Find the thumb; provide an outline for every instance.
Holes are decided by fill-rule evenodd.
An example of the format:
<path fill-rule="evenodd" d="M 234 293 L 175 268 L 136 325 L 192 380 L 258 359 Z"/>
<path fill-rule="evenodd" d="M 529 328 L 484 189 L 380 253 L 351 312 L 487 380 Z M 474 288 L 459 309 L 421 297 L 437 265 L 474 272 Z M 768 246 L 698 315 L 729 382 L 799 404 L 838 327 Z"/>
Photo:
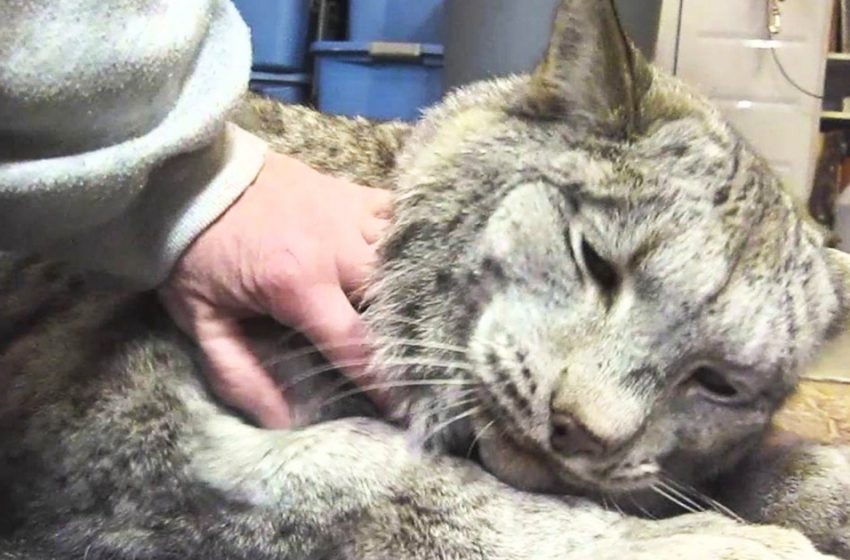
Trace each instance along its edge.
<path fill-rule="evenodd" d="M 289 409 L 280 389 L 265 369 L 243 333 L 237 321 L 229 318 L 209 318 L 195 327 L 195 334 L 207 360 L 208 376 L 212 388 L 223 401 L 249 415 L 265 428 L 280 429 L 289 427 L 291 423 Z"/>

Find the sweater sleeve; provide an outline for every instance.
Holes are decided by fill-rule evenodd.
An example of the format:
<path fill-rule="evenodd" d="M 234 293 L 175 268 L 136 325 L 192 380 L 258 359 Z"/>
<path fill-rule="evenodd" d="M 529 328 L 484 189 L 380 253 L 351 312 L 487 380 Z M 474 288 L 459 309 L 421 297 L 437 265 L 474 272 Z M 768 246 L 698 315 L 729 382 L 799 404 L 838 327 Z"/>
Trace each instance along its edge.
<path fill-rule="evenodd" d="M 81 267 L 107 272 L 141 287 L 151 287 L 163 280 L 182 251 L 242 193 L 258 174 L 267 146 L 255 136 L 226 123 L 227 114 L 244 93 L 250 70 L 250 33 L 229 0 L 6 0 L 0 4 L 0 250 L 35 251 L 63 258 Z"/>

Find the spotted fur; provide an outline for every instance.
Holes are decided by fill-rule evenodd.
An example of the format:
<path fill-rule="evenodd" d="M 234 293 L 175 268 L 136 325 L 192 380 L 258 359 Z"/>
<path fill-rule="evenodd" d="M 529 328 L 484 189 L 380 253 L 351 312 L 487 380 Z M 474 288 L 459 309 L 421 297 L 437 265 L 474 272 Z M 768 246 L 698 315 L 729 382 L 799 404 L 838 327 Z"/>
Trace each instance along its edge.
<path fill-rule="evenodd" d="M 366 317 L 377 339 L 376 363 L 391 386 L 395 406 L 383 418 L 310 348 L 270 323 L 245 325 L 288 393 L 299 429 L 278 432 L 259 430 L 220 405 L 204 386 L 197 349 L 179 334 L 151 294 L 130 294 L 35 259 L 0 259 L 0 558 L 390 559 L 821 558 L 800 530 L 822 549 L 849 558 L 846 451 L 799 444 L 780 454 L 762 440 L 772 415 L 796 384 L 798 371 L 847 321 L 850 266 L 845 257 L 824 247 L 824 235 L 804 218 L 770 170 L 704 100 L 646 64 L 623 35 L 611 1 L 564 0 L 556 15 L 551 46 L 534 74 L 478 84 L 452 94 L 414 126 L 332 117 L 250 96 L 234 117 L 236 122 L 327 172 L 397 192 L 396 216 L 367 298 Z M 675 516 L 662 496 L 689 511 L 709 506 L 722 512 Z"/>

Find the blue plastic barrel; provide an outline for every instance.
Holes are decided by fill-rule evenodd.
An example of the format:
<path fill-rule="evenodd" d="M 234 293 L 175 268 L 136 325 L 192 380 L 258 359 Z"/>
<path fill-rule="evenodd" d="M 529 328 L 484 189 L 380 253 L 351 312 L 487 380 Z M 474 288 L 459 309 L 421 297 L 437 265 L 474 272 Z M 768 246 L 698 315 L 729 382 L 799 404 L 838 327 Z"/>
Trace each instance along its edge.
<path fill-rule="evenodd" d="M 349 9 L 349 41 L 393 41 L 423 43 L 443 43 L 444 0 L 350 0 Z"/>
<path fill-rule="evenodd" d="M 412 121 L 419 117 L 422 109 L 435 103 L 442 97 L 442 85 L 443 49 L 441 45 L 432 45 L 397 43 L 318 42 L 313 44 L 311 50 L 315 56 L 315 68 L 318 92 L 317 105 L 321 111 L 340 115 L 359 116 L 382 120 L 398 119 Z"/>
<path fill-rule="evenodd" d="M 310 76 L 305 74 L 270 73 L 266 72 L 252 72 L 250 86 L 251 90 L 287 103 L 296 104 L 302 104 L 306 102 L 309 96 L 310 82 Z"/>
<path fill-rule="evenodd" d="M 263 70 L 302 70 L 306 67 L 309 25 L 310 19 L 310 0 L 234 0 L 234 3 L 251 30 L 254 69 Z"/>

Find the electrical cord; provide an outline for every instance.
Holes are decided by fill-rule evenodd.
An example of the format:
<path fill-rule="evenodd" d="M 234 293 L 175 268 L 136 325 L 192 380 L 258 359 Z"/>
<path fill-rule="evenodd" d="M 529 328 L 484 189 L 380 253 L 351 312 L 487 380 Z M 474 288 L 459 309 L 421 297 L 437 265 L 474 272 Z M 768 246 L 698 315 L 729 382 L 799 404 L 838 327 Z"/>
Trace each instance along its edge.
<path fill-rule="evenodd" d="M 767 0 L 767 9 L 768 15 L 767 28 L 769 44 L 772 57 L 778 69 L 783 77 L 790 85 L 803 94 L 818 100 L 823 100 L 824 96 L 814 93 L 803 87 L 789 75 L 785 67 L 780 60 L 774 41 L 774 37 L 779 33 L 779 28 L 773 29 L 770 21 L 771 7 L 771 0 Z"/>
<path fill-rule="evenodd" d="M 774 45 L 771 45 L 770 50 L 774 61 L 783 77 L 789 84 L 800 92 L 808 96 L 819 100 L 823 100 L 824 96 L 816 94 L 802 87 L 789 75 L 784 66 L 779 59 L 778 54 Z"/>

